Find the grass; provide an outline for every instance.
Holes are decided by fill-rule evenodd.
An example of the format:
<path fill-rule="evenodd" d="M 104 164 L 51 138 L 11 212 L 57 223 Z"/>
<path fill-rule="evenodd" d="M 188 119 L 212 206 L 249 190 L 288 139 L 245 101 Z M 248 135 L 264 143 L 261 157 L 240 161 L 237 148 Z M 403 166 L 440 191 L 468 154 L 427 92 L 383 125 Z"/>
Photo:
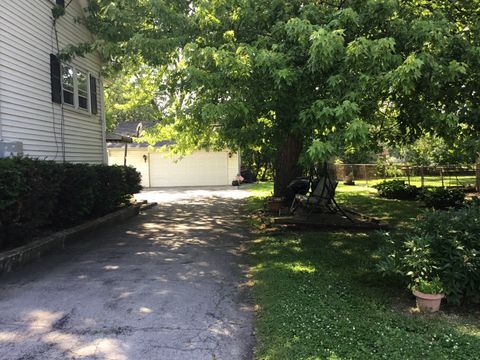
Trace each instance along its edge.
<path fill-rule="evenodd" d="M 474 175 L 472 176 L 445 176 L 444 179 L 443 184 L 440 176 L 424 176 L 424 186 L 431 187 L 429 186 L 436 187 L 444 186 L 451 187 L 458 186 L 475 185 L 476 179 Z M 400 176 L 384 179 L 376 179 L 368 181 L 368 186 L 372 186 L 382 182 L 386 180 L 403 180 L 407 183 L 409 183 L 407 176 Z M 419 187 L 421 186 L 421 176 L 411 176 L 410 179 L 410 185 L 413 185 Z M 356 180 L 356 184 L 360 185 L 367 186 L 367 182 L 364 180 L 358 179 L 360 180 Z"/>
<path fill-rule="evenodd" d="M 272 195 L 273 191 L 273 187 L 272 183 L 266 182 L 264 183 L 257 183 L 253 185 L 247 185 L 248 189 L 251 194 L 248 202 L 246 206 L 247 211 L 251 213 L 256 210 L 262 208 L 265 198 Z"/>
<path fill-rule="evenodd" d="M 480 323 L 478 313 L 455 314 L 450 312 L 433 315 L 420 315 L 410 309 L 414 304 L 414 298 L 399 284 L 386 283 L 374 272 L 375 253 L 381 243 L 380 237 L 374 233 L 350 233 L 345 231 L 327 232 L 313 232 L 268 234 L 258 230 L 257 236 L 250 249 L 252 257 L 252 275 L 254 282 L 254 297 L 258 307 L 256 326 L 258 345 L 256 355 L 257 359 L 436 359 L 475 359 L 480 352 Z M 338 189 L 338 201 L 358 210 L 394 223 L 402 230 L 421 210 L 417 202 L 405 202 L 376 198 L 372 189 L 365 187 L 349 187 L 341 185 Z M 252 188 L 251 210 L 260 205 L 259 197 L 271 193 L 271 184 L 263 184 Z"/>

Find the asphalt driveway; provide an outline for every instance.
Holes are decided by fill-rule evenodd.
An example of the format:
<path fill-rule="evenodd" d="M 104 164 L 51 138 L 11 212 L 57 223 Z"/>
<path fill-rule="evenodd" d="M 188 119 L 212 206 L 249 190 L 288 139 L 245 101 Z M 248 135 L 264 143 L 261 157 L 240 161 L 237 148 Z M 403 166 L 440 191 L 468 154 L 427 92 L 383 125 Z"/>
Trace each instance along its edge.
<path fill-rule="evenodd" d="M 159 206 L 125 223 L 97 232 L 88 240 L 65 249 L 62 253 L 49 256 L 13 273 L 0 277 L 0 359 L 106 359 L 137 360 L 162 359 L 251 359 L 253 345 L 252 308 L 248 295 L 245 260 L 241 250 L 248 237 L 248 228 L 240 212 L 241 199 L 247 196 L 247 192 L 230 188 L 153 190 L 140 194 L 140 198 L 158 201 Z"/>

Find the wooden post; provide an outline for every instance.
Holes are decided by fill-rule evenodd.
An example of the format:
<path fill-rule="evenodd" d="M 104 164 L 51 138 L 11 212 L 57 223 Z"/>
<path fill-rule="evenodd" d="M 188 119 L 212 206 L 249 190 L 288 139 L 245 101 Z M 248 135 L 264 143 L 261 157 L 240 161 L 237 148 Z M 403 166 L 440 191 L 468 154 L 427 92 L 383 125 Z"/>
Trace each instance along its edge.
<path fill-rule="evenodd" d="M 480 152 L 478 155 L 476 166 L 476 188 L 477 192 L 480 192 Z"/>
<path fill-rule="evenodd" d="M 424 188 L 424 166 L 422 165 L 420 169 L 421 173 L 421 187 Z"/>
<path fill-rule="evenodd" d="M 445 188 L 444 181 L 444 174 L 443 167 L 440 167 L 440 174 L 441 178 L 442 188 Z"/>
<path fill-rule="evenodd" d="M 364 173 L 366 185 L 368 188 L 368 176 L 366 164 L 363 164 L 364 169 Z"/>
<path fill-rule="evenodd" d="M 406 167 L 406 168 L 408 183 L 408 185 L 411 185 L 410 174 L 410 168 L 408 164 Z"/>
<path fill-rule="evenodd" d="M 129 143 L 125 142 L 124 155 L 124 166 L 127 166 L 127 158 L 128 148 L 128 144 Z"/>

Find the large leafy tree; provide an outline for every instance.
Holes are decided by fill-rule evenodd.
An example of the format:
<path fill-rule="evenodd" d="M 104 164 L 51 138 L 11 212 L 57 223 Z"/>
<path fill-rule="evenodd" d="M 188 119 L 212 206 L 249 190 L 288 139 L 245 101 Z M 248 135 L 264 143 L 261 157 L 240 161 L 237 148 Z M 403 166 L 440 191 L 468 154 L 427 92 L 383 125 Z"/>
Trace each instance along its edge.
<path fill-rule="evenodd" d="M 301 164 L 329 159 L 333 154 L 384 141 L 411 141 L 425 133 L 450 139 L 455 138 L 476 139 L 479 129 L 479 97 L 478 93 L 480 56 L 478 15 L 480 11 L 477 0 L 457 2 L 446 0 L 193 0 L 128 0 L 116 1 L 96 0 L 91 2 L 89 25 L 98 35 L 95 46 L 101 49 L 114 66 L 125 65 L 154 69 L 158 77 L 158 87 L 149 97 L 160 107 L 161 119 L 159 127 L 152 137 L 174 136 L 180 150 L 195 146 L 268 147 L 275 152 L 275 195 L 282 195 L 289 181 L 301 172 Z"/>
<path fill-rule="evenodd" d="M 144 121 L 156 121 L 161 115 L 159 112 L 159 99 L 154 95 L 158 92 L 159 81 L 157 72 L 152 68 L 144 66 L 137 66 L 129 65 L 119 71 L 115 71 L 105 82 L 105 102 L 107 126 L 108 130 L 113 130 L 119 122 L 135 120 Z"/>

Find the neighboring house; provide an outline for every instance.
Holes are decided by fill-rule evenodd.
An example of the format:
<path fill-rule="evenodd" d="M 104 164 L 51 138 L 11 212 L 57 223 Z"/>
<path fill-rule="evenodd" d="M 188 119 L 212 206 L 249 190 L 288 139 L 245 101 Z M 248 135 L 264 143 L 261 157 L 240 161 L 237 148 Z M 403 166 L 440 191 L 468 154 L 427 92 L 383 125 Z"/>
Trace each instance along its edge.
<path fill-rule="evenodd" d="M 167 151 L 158 151 L 174 143 L 170 141 L 157 142 L 154 147 L 149 149 L 148 143 L 135 142 L 131 144 L 112 143 L 108 144 L 108 160 L 109 164 L 123 165 L 126 156 L 126 163 L 136 168 L 142 175 L 142 186 L 147 187 L 197 186 L 230 185 L 239 172 L 239 154 L 231 151 L 211 151 L 199 150 L 183 157 L 169 155 Z M 123 122 L 117 128 L 114 133 L 128 137 L 138 137 L 139 122 Z M 144 124 L 143 128 L 148 128 L 149 124 Z M 127 152 L 124 151 L 127 145 Z"/>
<path fill-rule="evenodd" d="M 101 62 L 100 55 L 93 53 L 78 57 L 67 63 L 61 63 L 57 54 L 68 45 L 85 43 L 92 41 L 92 35 L 79 20 L 85 15 L 85 9 L 88 4 L 88 0 L 46 0 L 16 1 L 6 0 L 0 2 L 0 157 L 15 154 L 22 154 L 26 156 L 57 161 L 96 163 L 106 163 L 105 122 L 103 107 L 103 91 L 100 78 Z M 52 12 L 54 6 L 63 6 L 66 12 L 54 22 Z"/>

